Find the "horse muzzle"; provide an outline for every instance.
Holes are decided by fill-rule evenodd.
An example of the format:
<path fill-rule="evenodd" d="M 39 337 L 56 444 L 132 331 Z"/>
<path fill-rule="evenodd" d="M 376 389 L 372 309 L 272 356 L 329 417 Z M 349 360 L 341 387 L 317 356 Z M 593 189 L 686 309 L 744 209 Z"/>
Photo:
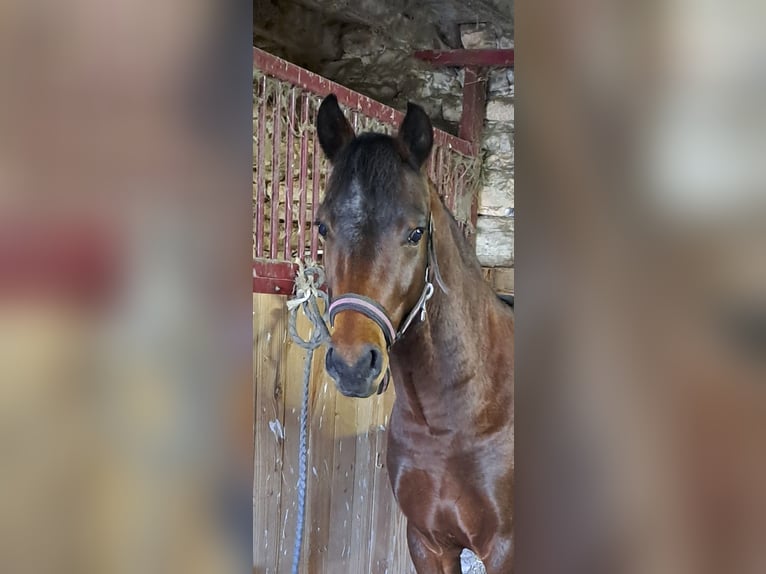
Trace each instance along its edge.
<path fill-rule="evenodd" d="M 339 391 L 345 396 L 361 398 L 366 398 L 378 391 L 380 376 L 384 369 L 385 359 L 383 352 L 376 345 L 366 344 L 361 347 L 357 353 L 350 357 L 345 353 L 341 352 L 333 346 L 328 347 L 325 357 L 325 366 L 328 373 L 334 380 Z"/>

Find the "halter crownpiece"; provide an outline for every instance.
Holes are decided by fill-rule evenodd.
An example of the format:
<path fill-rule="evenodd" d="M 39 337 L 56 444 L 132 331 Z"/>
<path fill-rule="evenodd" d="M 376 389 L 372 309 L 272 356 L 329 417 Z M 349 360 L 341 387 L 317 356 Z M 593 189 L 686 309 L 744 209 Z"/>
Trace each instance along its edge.
<path fill-rule="evenodd" d="M 393 323 L 385 309 L 377 302 L 365 296 L 353 293 L 347 293 L 340 295 L 332 301 L 329 307 L 330 324 L 334 326 L 334 319 L 337 314 L 344 311 L 355 311 L 364 315 L 376 323 L 384 334 L 387 350 L 402 337 L 418 315 L 422 323 L 426 317 L 426 303 L 433 296 L 434 287 L 430 279 L 432 264 L 438 286 L 446 293 L 447 289 L 439 272 L 433 240 L 433 221 L 429 216 L 427 255 L 427 260 L 425 268 L 425 282 L 423 290 L 416 304 L 401 323 L 398 329 L 394 328 Z M 390 378 L 390 368 L 388 368 L 379 386 L 377 394 L 382 394 L 387 388 Z"/>

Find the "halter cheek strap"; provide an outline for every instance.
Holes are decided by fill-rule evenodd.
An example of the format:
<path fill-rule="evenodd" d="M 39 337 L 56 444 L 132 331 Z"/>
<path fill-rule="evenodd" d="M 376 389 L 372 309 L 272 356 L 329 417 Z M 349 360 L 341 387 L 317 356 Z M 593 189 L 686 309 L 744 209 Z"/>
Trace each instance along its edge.
<path fill-rule="evenodd" d="M 434 292 L 434 287 L 430 280 L 432 264 L 435 272 L 437 282 L 442 290 L 446 293 L 447 289 L 439 273 L 432 239 L 433 235 L 433 223 L 429 218 L 429 228 L 427 252 L 427 261 L 425 269 L 425 284 L 417 303 L 401 323 L 399 329 L 395 329 L 389 315 L 379 303 L 365 296 L 353 293 L 346 293 L 339 296 L 332 301 L 329 307 L 330 324 L 334 326 L 334 319 L 337 314 L 344 311 L 354 311 L 364 315 L 376 323 L 380 328 L 386 341 L 387 350 L 402 337 L 419 314 L 421 322 L 425 320 L 426 314 L 426 303 L 432 296 Z M 377 394 L 382 394 L 386 389 L 390 380 L 390 367 L 386 372 L 378 388 Z"/>

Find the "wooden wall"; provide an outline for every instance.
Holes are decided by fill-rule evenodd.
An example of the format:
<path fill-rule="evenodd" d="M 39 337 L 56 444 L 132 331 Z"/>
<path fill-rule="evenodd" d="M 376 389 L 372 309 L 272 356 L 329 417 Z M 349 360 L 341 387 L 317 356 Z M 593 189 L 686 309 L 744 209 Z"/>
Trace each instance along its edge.
<path fill-rule="evenodd" d="M 352 399 L 341 396 L 323 370 L 324 351 L 317 351 L 314 358 L 310 397 L 308 489 L 301 572 L 308 574 L 414 574 L 406 544 L 405 523 L 392 495 L 385 464 L 385 430 L 394 397 L 393 385 L 383 396 L 366 399 Z M 293 343 L 287 331 L 287 314 L 284 296 L 255 294 L 253 301 L 255 399 L 254 546 L 254 574 L 290 573 L 297 506 L 298 441 L 300 408 L 305 351 Z M 307 321 L 299 323 L 302 333 L 308 333 Z"/>

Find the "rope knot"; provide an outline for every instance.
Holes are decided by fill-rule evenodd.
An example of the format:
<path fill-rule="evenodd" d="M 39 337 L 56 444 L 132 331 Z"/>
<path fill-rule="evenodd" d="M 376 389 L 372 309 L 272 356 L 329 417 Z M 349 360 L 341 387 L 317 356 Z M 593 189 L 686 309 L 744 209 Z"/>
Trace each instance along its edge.
<path fill-rule="evenodd" d="M 321 288 L 325 282 L 324 270 L 317 264 L 308 260 L 304 261 L 297 260 L 298 269 L 295 280 L 294 296 L 286 302 L 287 307 L 290 314 L 288 326 L 291 337 L 298 345 L 307 350 L 314 350 L 330 338 L 327 322 L 328 296 Z M 298 334 L 296 325 L 298 309 L 301 309 L 312 325 L 311 335 L 306 340 Z M 324 312 L 320 311 L 318 300 L 324 301 Z"/>

